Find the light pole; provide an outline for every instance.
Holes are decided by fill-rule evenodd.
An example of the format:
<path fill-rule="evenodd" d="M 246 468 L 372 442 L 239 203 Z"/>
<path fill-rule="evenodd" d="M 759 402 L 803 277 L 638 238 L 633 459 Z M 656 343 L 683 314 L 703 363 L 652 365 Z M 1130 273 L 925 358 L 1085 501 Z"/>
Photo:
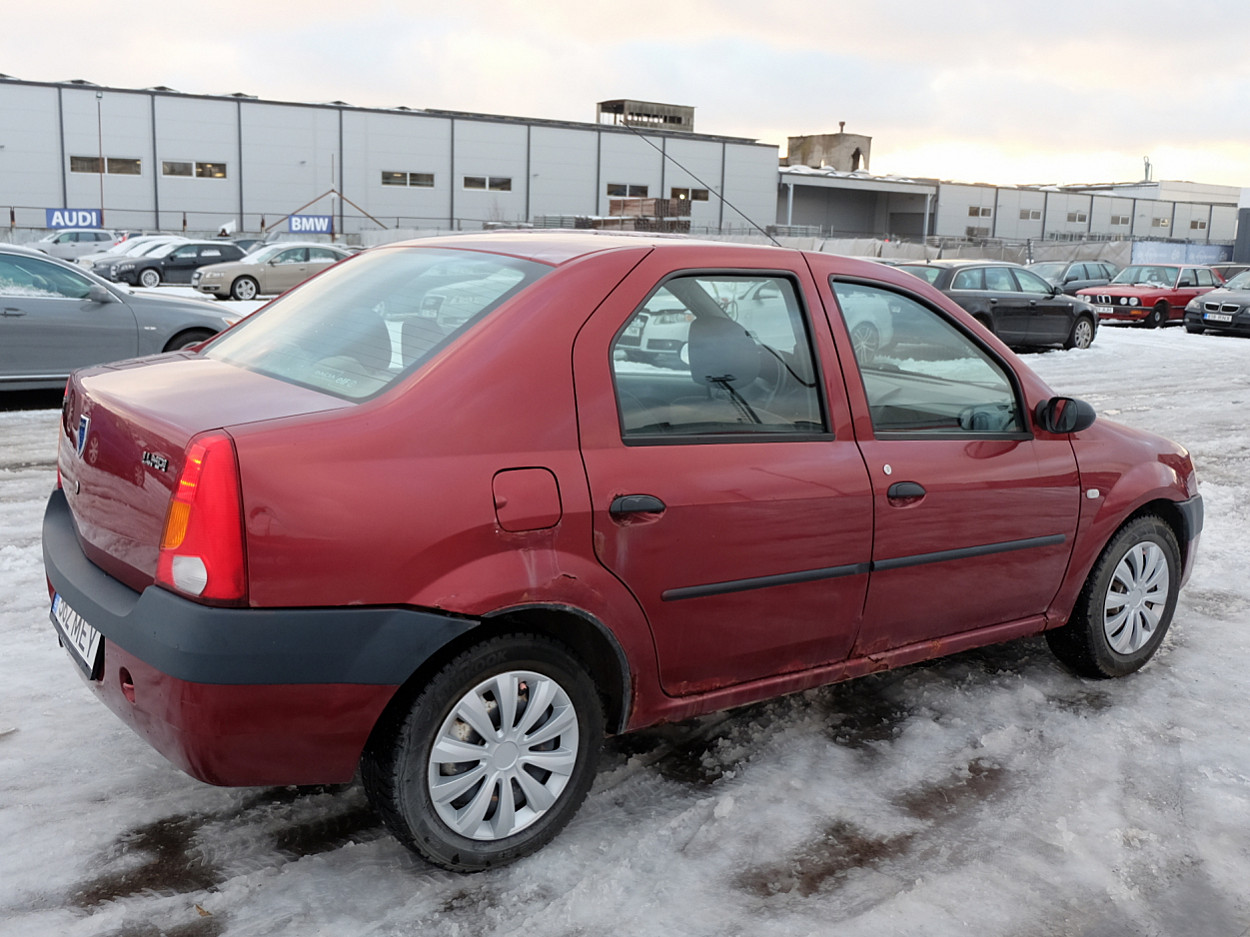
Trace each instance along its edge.
<path fill-rule="evenodd" d="M 102 102 L 103 94 L 100 90 L 95 93 L 97 104 L 98 163 L 99 181 L 99 196 L 100 210 L 99 223 L 100 227 L 104 227 L 104 198 L 103 181 L 105 168 L 102 144 Z"/>

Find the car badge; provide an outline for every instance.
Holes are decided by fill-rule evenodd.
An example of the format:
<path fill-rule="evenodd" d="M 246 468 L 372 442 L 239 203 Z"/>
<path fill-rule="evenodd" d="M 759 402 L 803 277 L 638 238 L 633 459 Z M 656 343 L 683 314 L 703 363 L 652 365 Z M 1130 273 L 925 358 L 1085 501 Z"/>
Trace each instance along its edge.
<path fill-rule="evenodd" d="M 81 458 L 84 450 L 88 433 L 90 422 L 90 418 L 85 415 L 80 415 L 76 440 L 76 449 L 77 455 Z"/>

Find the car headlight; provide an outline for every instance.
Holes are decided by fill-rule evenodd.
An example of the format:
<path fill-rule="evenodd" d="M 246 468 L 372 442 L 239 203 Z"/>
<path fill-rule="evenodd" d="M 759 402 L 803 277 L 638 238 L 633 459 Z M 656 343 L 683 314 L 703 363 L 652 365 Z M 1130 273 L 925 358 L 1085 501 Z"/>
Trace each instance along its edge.
<path fill-rule="evenodd" d="M 1199 311 L 1201 304 L 1198 298 L 1194 298 L 1189 301 L 1185 308 L 1187 312 L 1192 311 Z"/>
<path fill-rule="evenodd" d="M 120 272 L 124 272 L 132 270 L 136 267 L 132 261 L 127 263 L 121 263 L 114 266 L 112 271 L 115 273 Z"/>
<path fill-rule="evenodd" d="M 218 272 L 197 271 L 197 275 L 200 280 L 220 279 L 222 275 Z"/>
<path fill-rule="evenodd" d="M 1129 305 L 1136 306 L 1140 304 L 1140 301 L 1138 297 L 1131 297 L 1129 301 Z"/>

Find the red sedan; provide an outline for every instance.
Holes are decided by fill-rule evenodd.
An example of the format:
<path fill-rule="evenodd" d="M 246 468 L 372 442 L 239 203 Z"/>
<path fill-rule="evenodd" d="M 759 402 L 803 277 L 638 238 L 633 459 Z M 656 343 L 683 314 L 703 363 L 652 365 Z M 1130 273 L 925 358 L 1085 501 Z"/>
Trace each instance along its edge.
<path fill-rule="evenodd" d="M 1194 298 L 1221 285 L 1224 281 L 1217 272 L 1206 266 L 1171 264 L 1132 264 L 1123 270 L 1107 285 L 1078 290 L 1076 296 L 1094 305 L 1100 320 L 1114 320 L 1143 323 L 1149 328 L 1156 328 L 1173 321 L 1183 321 L 1186 305 Z"/>
<path fill-rule="evenodd" d="M 402 841 L 433 863 L 458 871 L 488 868 L 533 852 L 565 825 L 592 784 L 600 738 L 1039 632 L 1063 662 L 1087 677 L 1121 676 L 1141 668 L 1159 647 L 1192 564 L 1204 517 L 1193 464 L 1182 446 L 1096 417 L 1087 403 L 1057 395 L 968 314 L 918 278 L 876 264 L 783 249 L 587 233 L 527 232 L 429 239 L 374 249 L 307 282 L 199 349 L 78 371 L 68 383 L 59 442 L 59 486 L 48 503 L 43 536 L 55 630 L 92 690 L 159 751 L 194 777 L 228 786 L 334 783 L 360 776 L 378 812 Z M 689 314 L 686 353 L 660 367 L 627 354 L 652 307 Z M 871 314 L 891 317 L 892 343 L 863 354 L 846 325 Z"/>

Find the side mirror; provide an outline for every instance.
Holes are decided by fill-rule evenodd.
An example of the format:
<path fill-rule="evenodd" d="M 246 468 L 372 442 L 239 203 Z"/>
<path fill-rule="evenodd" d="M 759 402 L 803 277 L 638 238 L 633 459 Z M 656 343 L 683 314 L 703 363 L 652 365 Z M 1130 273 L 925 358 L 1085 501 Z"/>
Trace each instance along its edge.
<path fill-rule="evenodd" d="M 86 298 L 90 301 L 95 303 L 102 304 L 117 302 L 117 297 L 105 287 L 98 284 L 94 284 L 90 287 Z"/>
<path fill-rule="evenodd" d="M 1053 397 L 1038 404 L 1034 414 L 1035 424 L 1046 432 L 1056 434 L 1067 434 L 1087 429 L 1095 422 L 1096 414 L 1092 406 L 1083 400 L 1064 397 Z"/>

